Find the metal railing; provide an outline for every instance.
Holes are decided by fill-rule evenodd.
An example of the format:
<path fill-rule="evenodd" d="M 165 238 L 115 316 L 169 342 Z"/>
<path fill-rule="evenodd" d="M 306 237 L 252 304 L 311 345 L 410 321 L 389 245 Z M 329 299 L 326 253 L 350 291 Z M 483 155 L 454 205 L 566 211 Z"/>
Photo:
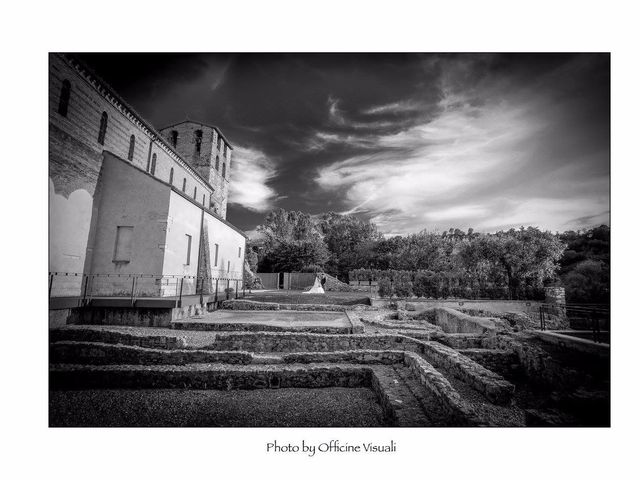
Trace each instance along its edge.
<path fill-rule="evenodd" d="M 600 343 L 605 340 L 605 333 L 609 334 L 610 328 L 610 305 L 606 304 L 544 304 L 539 307 L 540 330 L 546 330 L 551 317 L 555 317 L 562 316 L 567 318 L 572 329 L 592 332 L 591 336 L 594 342 Z"/>
<path fill-rule="evenodd" d="M 95 298 L 130 298 L 132 306 L 139 298 L 148 298 L 175 299 L 178 304 L 184 296 L 199 296 L 202 304 L 205 296 L 209 297 L 213 296 L 215 301 L 246 296 L 244 281 L 232 272 L 226 276 L 157 275 L 145 274 L 89 274 L 58 272 L 49 272 L 49 298 L 71 297 L 80 298 L 83 306 Z"/>

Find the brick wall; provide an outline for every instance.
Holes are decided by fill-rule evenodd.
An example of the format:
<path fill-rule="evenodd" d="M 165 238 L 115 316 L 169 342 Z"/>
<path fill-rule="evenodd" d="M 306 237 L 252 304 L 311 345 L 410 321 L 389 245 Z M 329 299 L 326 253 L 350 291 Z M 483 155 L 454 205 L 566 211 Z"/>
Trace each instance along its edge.
<path fill-rule="evenodd" d="M 213 188 L 211 199 L 214 209 L 222 218 L 226 218 L 227 201 L 229 186 L 231 150 L 228 146 L 224 154 L 226 142 L 216 128 L 198 122 L 186 121 L 179 124 L 166 127 L 160 130 L 161 134 L 172 144 L 172 132 L 178 132 L 175 150 L 202 176 L 206 179 Z M 197 141 L 196 131 L 202 131 L 199 154 L 196 147 Z M 226 171 L 224 178 L 222 175 L 223 163 Z M 218 158 L 218 167 L 216 170 L 216 158 Z M 220 148 L 218 148 L 218 138 L 220 138 Z"/>

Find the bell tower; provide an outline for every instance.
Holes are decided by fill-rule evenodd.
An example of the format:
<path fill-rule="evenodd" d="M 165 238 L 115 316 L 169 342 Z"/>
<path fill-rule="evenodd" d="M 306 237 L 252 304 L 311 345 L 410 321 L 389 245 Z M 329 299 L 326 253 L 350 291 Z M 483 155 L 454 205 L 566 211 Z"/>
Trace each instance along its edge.
<path fill-rule="evenodd" d="M 217 127 L 199 122 L 187 120 L 180 123 L 162 128 L 160 132 L 179 155 L 186 161 L 203 177 L 207 180 L 214 190 L 211 200 L 210 209 L 219 216 L 226 220 L 227 201 L 229 188 L 232 147 Z"/>

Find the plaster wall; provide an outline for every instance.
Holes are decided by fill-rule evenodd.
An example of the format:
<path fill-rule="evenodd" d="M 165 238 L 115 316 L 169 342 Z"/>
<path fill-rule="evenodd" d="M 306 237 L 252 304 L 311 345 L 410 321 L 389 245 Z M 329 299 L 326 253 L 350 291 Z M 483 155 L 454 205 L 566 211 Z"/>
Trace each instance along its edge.
<path fill-rule="evenodd" d="M 164 262 L 162 271 L 164 276 L 186 276 L 191 277 L 184 280 L 183 287 L 183 295 L 196 294 L 196 279 L 198 272 L 199 241 L 202 215 L 203 210 L 199 207 L 183 197 L 175 191 L 170 191 L 170 197 L 166 236 L 166 247 L 164 251 Z M 187 235 L 191 236 L 191 244 L 190 255 L 187 262 L 187 254 L 188 244 Z M 168 291 L 169 295 L 174 293 Z"/>
<path fill-rule="evenodd" d="M 162 275 L 166 244 L 167 218 L 169 210 L 170 188 L 146 173 L 134 168 L 126 161 L 105 151 L 101 177 L 101 190 L 91 274 L 139 274 Z M 116 261 L 115 256 L 117 226 L 133 227 L 131 256 L 129 261 Z M 117 293 L 118 287 L 130 291 L 131 279 L 122 280 L 121 285 L 113 278 L 93 277 L 92 291 L 94 295 Z M 155 279 L 139 282 L 139 293 L 148 295 L 157 294 L 158 289 Z"/>
<path fill-rule="evenodd" d="M 98 211 L 99 179 L 102 166 L 102 153 L 106 150 L 123 159 L 128 159 L 131 135 L 136 138 L 130 165 L 142 171 L 150 170 L 150 161 L 156 153 L 155 177 L 168 183 L 173 169 L 173 184 L 178 188 L 182 188 L 183 179 L 187 179 L 185 192 L 192 192 L 195 186 L 198 191 L 198 201 L 202 204 L 202 193 L 206 196 L 204 205 L 209 206 L 211 189 L 187 164 L 171 151 L 164 141 L 150 130 L 127 108 L 111 95 L 109 91 L 88 74 L 59 54 L 50 54 L 49 59 L 49 124 L 50 252 L 49 271 L 54 272 L 87 273 L 91 267 Z M 64 80 L 69 81 L 71 88 L 66 115 L 61 115 L 58 110 Z M 102 112 L 107 112 L 108 118 L 104 144 L 97 142 Z M 80 294 L 80 284 L 76 287 L 69 287 L 64 294 L 75 295 Z"/>

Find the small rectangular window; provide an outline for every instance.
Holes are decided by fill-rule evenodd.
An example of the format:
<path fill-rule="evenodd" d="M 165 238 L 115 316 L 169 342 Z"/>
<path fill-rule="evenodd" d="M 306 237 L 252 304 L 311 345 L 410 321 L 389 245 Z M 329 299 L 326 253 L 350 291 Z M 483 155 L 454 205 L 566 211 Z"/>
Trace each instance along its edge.
<path fill-rule="evenodd" d="M 127 262 L 131 261 L 132 246 L 133 228 L 132 226 L 117 226 L 116 241 L 113 262 Z"/>
<path fill-rule="evenodd" d="M 187 244 L 186 255 L 186 260 L 185 264 L 190 266 L 191 246 L 192 240 L 192 236 L 187 234 L 186 235 Z"/>
<path fill-rule="evenodd" d="M 242 249 L 240 246 L 238 249 L 238 258 L 241 258 L 241 253 Z"/>
<path fill-rule="evenodd" d="M 217 266 L 218 264 L 218 255 L 219 245 L 217 244 L 215 244 L 215 249 L 214 262 L 214 266 Z"/>
<path fill-rule="evenodd" d="M 230 272 L 230 261 L 228 261 L 227 272 Z"/>

